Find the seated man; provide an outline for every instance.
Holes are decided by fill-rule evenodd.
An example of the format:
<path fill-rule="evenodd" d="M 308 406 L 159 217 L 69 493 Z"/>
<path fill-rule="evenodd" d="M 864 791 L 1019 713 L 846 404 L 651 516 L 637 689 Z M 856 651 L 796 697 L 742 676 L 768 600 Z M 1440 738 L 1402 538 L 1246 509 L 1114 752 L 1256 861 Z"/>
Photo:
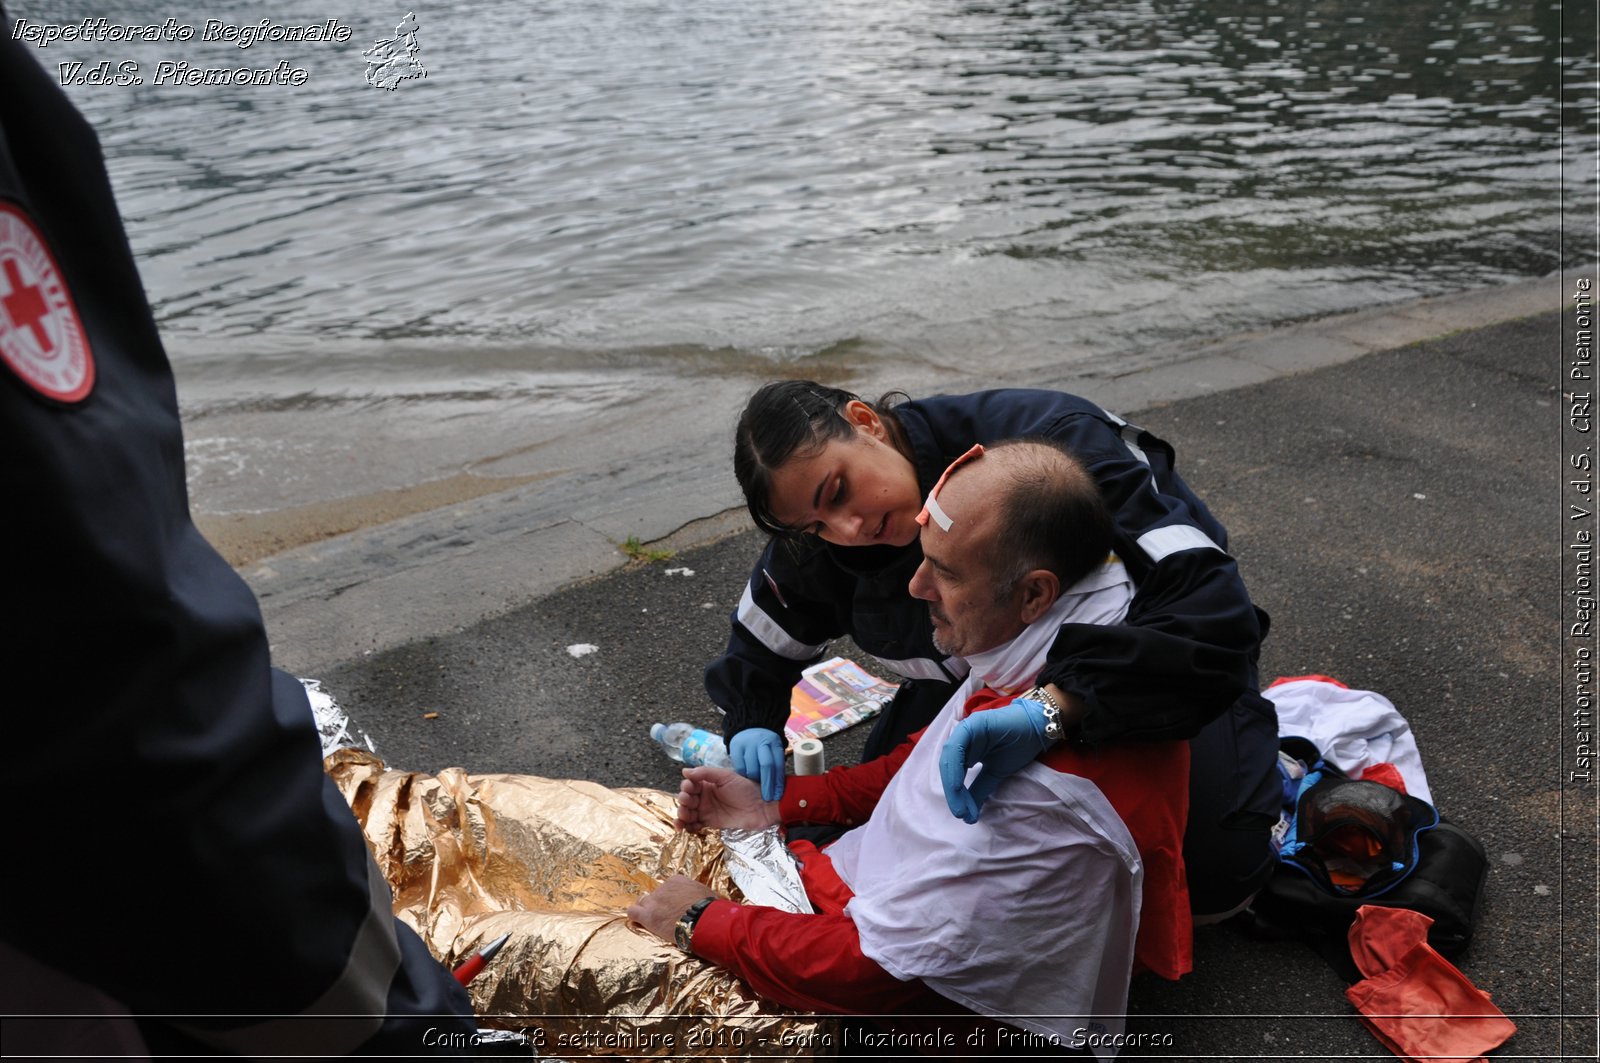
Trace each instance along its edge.
<path fill-rule="evenodd" d="M 1046 443 L 1012 442 L 974 450 L 954 464 L 930 494 L 920 537 L 925 559 L 910 583 L 913 595 L 928 601 L 939 646 L 970 661 L 972 673 L 929 727 L 888 757 L 818 776 L 792 778 L 780 802 L 762 802 L 757 784 L 723 768 L 686 769 L 678 822 L 686 828 L 760 828 L 779 823 L 830 822 L 854 827 L 821 853 L 799 841 L 803 882 L 819 914 L 796 914 L 719 899 L 702 883 L 677 875 L 634 903 L 628 913 L 652 933 L 736 973 L 761 996 L 802 1010 L 892 1015 L 950 1012 L 953 1005 L 1068 1045 L 1101 1049 L 1120 1032 L 1134 962 L 1173 979 L 1190 969 L 1190 921 L 1181 852 L 1187 798 L 1188 746 L 1179 742 L 1093 751 L 1062 742 L 996 788 L 980 820 L 970 823 L 951 817 L 941 784 L 939 752 L 954 726 L 969 713 L 1003 705 L 1030 690 L 1062 623 L 1108 624 L 1120 621 L 1134 592 L 1130 578 L 1110 551 L 1110 522 L 1093 481 L 1071 457 Z"/>

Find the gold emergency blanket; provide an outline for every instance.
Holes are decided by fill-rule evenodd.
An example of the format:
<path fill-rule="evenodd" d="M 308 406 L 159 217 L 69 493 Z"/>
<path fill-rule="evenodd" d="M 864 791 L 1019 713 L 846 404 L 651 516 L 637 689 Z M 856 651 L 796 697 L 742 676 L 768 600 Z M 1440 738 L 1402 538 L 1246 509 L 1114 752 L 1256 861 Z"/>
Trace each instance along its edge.
<path fill-rule="evenodd" d="M 378 757 L 345 748 L 329 755 L 324 766 L 360 821 L 370 849 L 394 894 L 395 914 L 416 930 L 437 958 L 451 967 L 498 936 L 512 934 L 506 946 L 469 986 L 473 1007 L 485 1024 L 528 1029 L 543 1056 L 611 1054 L 636 1058 L 677 1057 L 737 1058 L 751 1055 L 810 1056 L 805 1046 L 835 1045 L 834 1020 L 803 1017 L 755 997 L 734 975 L 665 943 L 626 919 L 626 906 L 671 874 L 688 874 L 723 895 L 740 899 L 728 876 L 717 835 L 675 831 L 675 796 L 643 788 L 610 789 L 591 782 L 512 775 L 470 776 L 455 767 L 434 775 L 387 770 Z"/>

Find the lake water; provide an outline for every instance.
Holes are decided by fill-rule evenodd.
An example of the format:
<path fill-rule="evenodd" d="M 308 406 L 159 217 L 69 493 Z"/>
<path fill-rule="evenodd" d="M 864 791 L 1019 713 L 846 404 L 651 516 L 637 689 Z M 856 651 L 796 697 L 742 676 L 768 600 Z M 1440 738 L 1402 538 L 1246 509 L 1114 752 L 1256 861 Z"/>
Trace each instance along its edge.
<path fill-rule="evenodd" d="M 58 42 L 35 53 L 54 74 L 58 62 L 136 62 L 145 84 L 67 87 L 99 130 L 143 278 L 181 378 L 197 495 L 214 510 L 260 508 L 352 488 L 326 473 L 328 446 L 349 454 L 395 434 L 435 441 L 437 470 L 470 466 L 477 429 L 499 414 L 563 416 L 614 408 L 639 390 L 735 377 L 961 361 L 1005 367 L 1161 348 L 1312 316 L 1541 275 L 1594 255 L 1595 5 L 1489 0 L 1400 4 L 1361 0 L 1114 0 L 1096 3 L 869 0 L 576 0 L 415 6 L 418 77 L 389 92 L 366 84 L 363 50 L 394 33 L 407 7 L 345 1 L 176 5 L 131 1 L 115 5 L 117 22 L 194 25 L 190 42 Z M 161 60 L 204 66 L 305 69 L 303 85 L 199 87 L 152 83 Z M 340 19 L 349 42 L 200 41 L 206 19 L 242 26 L 266 18 L 287 27 Z M 11 16 L 60 25 L 89 16 L 86 3 L 7 2 Z M 369 459 L 362 485 L 389 486 Z M 400 462 L 399 478 L 429 471 Z"/>

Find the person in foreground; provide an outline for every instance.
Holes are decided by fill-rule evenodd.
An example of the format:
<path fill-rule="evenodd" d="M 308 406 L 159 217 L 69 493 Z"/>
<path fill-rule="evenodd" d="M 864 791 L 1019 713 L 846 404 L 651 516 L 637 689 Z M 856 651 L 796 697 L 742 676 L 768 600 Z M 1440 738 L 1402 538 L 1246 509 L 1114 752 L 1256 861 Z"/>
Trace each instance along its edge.
<path fill-rule="evenodd" d="M 94 132 L 20 41 L 0 10 L 0 449 L 0 490 L 8 501 L 0 548 L 11 563 L 0 635 L 7 690 L 8 783 L 23 802 L 8 826 L 10 846 L 45 877 L 32 888 L 16 885 L 0 933 L 0 998 L 7 1053 L 75 1057 L 214 1054 L 326 1056 L 362 1051 L 396 1057 L 438 1051 L 475 1033 L 468 996 L 390 909 L 391 896 L 355 821 L 323 771 L 315 721 L 301 683 L 270 666 L 267 635 L 250 589 L 193 526 L 185 486 L 184 452 L 174 381 L 124 233 Z"/>
<path fill-rule="evenodd" d="M 911 593 L 925 602 L 939 641 L 971 663 L 970 674 L 925 730 L 884 758 L 817 776 L 792 778 L 780 801 L 764 800 L 758 785 L 729 769 L 686 768 L 678 820 L 684 828 L 762 828 L 778 823 L 831 822 L 853 827 L 823 852 L 796 841 L 804 884 L 819 914 L 796 914 L 719 899 L 694 879 L 673 876 L 630 908 L 629 915 L 653 933 L 737 973 L 763 996 L 798 1009 L 877 1014 L 949 1012 L 951 1004 L 1064 1045 L 1104 1052 L 1118 1044 L 1134 962 L 1172 979 L 1189 970 L 1191 925 L 1180 850 L 1188 788 L 1188 746 L 1179 740 L 1097 752 L 1068 743 L 1017 769 L 994 787 L 981 818 L 969 823 L 949 815 L 940 776 L 940 751 L 952 730 L 988 709 L 999 712 L 1032 687 L 1061 626 L 1120 623 L 1134 594 L 1127 570 L 1110 551 L 1110 520 L 1093 481 L 1075 461 L 1050 444 L 1017 441 L 968 452 L 930 494 L 919 525 L 923 557 L 911 580 Z"/>
<path fill-rule="evenodd" d="M 1255 664 L 1268 618 L 1253 607 L 1227 546 L 1227 533 L 1177 474 L 1170 445 L 1081 398 L 1050 391 L 1004 390 L 871 405 L 844 391 L 805 381 L 780 381 L 763 387 L 750 399 L 736 429 L 735 470 L 754 522 L 774 537 L 762 554 L 734 614 L 728 650 L 705 669 L 707 694 L 722 711 L 734 767 L 775 800 L 784 790 L 782 731 L 793 685 L 833 638 L 846 635 L 907 681 L 875 727 L 862 759 L 881 756 L 932 718 L 968 672 L 965 647 L 947 640 L 907 587 L 923 560 L 916 518 L 941 471 L 974 444 L 1016 437 L 1046 437 L 1076 457 L 1095 481 L 1113 515 L 1112 542 L 1137 590 L 1124 619 L 1115 626 L 1065 622 L 1048 645 L 1037 696 L 965 720 L 952 732 L 945 790 L 950 814 L 974 821 L 998 781 L 1066 738 L 1101 748 L 1191 738 L 1193 771 L 1185 852 L 1195 913 L 1219 918 L 1245 904 L 1275 866 L 1268 834 L 1278 815 L 1276 721 L 1270 704 L 1256 692 Z M 980 761 L 986 772 L 967 786 L 966 768 Z"/>

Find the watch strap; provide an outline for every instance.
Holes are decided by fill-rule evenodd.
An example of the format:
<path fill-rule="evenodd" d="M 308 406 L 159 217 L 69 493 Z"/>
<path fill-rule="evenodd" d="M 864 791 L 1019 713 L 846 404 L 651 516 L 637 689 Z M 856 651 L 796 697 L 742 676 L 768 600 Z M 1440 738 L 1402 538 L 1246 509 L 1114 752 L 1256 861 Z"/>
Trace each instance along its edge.
<path fill-rule="evenodd" d="M 1060 705 L 1044 686 L 1036 686 L 1023 695 L 1024 699 L 1036 702 L 1041 705 L 1045 720 L 1044 737 L 1052 743 L 1065 739 L 1065 732 L 1062 723 Z"/>
<path fill-rule="evenodd" d="M 674 928 L 674 945 L 684 952 L 692 953 L 692 938 L 695 927 L 700 917 L 715 898 L 707 897 L 693 903 L 680 917 Z"/>

